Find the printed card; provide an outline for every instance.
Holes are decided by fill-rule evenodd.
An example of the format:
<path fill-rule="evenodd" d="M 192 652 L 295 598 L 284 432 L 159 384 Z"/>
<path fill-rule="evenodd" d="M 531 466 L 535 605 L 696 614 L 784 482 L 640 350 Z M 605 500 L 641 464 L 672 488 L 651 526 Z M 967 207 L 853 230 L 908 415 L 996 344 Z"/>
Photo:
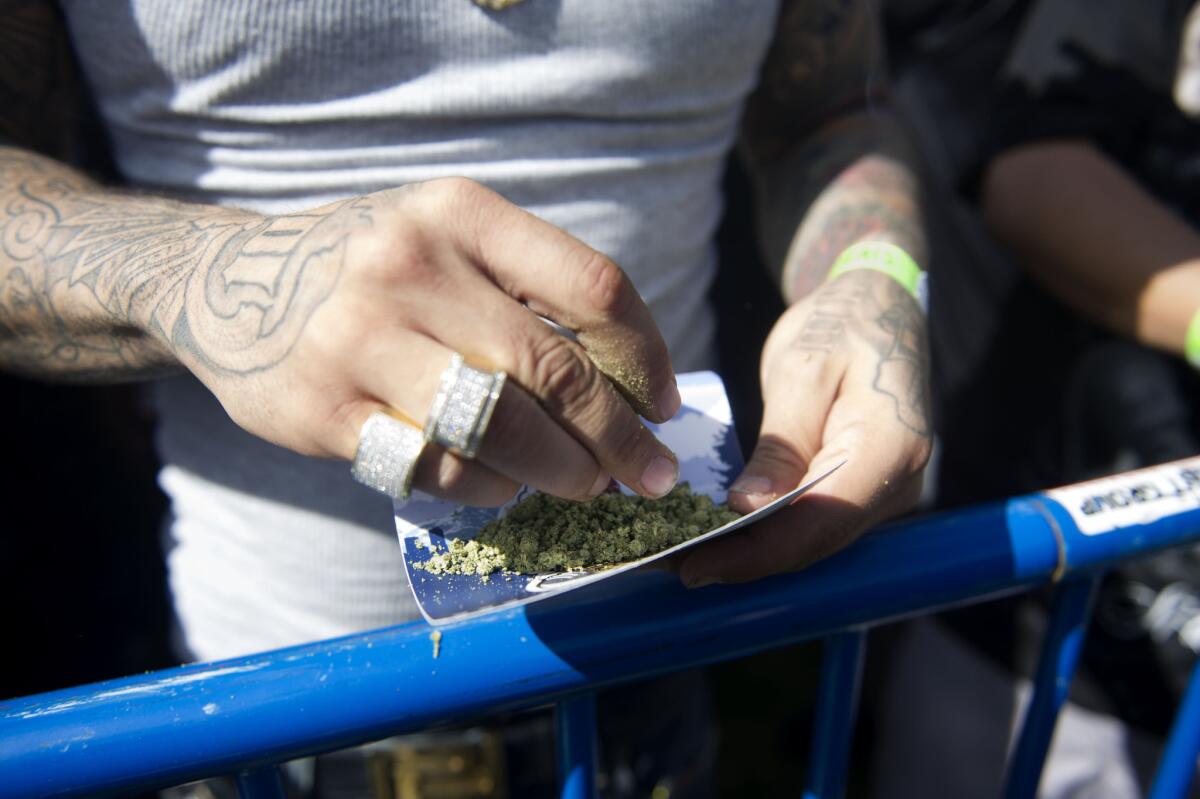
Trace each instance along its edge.
<path fill-rule="evenodd" d="M 395 518 L 409 581 L 422 614 L 434 625 L 549 598 L 598 581 L 617 579 L 621 575 L 751 523 L 787 505 L 841 465 L 841 464 L 754 512 L 669 549 L 624 564 L 592 570 L 536 574 L 493 573 L 486 580 L 478 575 L 432 574 L 414 566 L 447 549 L 449 539 L 473 539 L 485 525 L 503 516 L 506 511 L 533 491 L 524 487 L 512 501 L 501 508 L 475 508 L 452 504 L 415 492 L 410 502 L 395 504 Z M 729 484 L 739 473 L 744 463 L 734 432 L 729 404 L 721 379 L 709 371 L 679 375 L 678 382 L 683 404 L 679 414 L 662 425 L 646 424 L 680 459 L 680 481 L 687 481 L 695 493 L 709 495 L 717 504 L 725 501 Z"/>

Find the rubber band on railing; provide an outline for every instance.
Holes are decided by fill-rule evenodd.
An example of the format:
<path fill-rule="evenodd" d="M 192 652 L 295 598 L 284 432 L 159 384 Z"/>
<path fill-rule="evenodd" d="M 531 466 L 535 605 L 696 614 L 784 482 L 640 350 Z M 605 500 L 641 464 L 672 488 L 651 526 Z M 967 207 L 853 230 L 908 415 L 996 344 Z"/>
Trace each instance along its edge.
<path fill-rule="evenodd" d="M 1065 537 L 1057 520 L 1045 505 L 1039 498 L 1031 498 L 1031 503 L 1048 523 L 1054 535 L 1056 547 L 1056 565 L 1050 577 L 1051 584 L 1058 584 L 1065 575 L 1067 565 Z"/>

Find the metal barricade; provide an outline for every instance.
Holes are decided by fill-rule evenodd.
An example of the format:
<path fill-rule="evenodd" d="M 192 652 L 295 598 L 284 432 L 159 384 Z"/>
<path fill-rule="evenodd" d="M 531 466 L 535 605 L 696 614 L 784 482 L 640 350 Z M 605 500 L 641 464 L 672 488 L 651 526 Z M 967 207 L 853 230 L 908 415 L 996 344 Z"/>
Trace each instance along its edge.
<path fill-rule="evenodd" d="M 111 795 L 166 786 L 218 774 L 236 774 L 244 798 L 283 796 L 275 763 L 440 724 L 556 701 L 561 795 L 580 798 L 595 794 L 595 688 L 730 659 L 823 636 L 826 644 L 805 797 L 832 799 L 844 791 L 866 630 L 872 624 L 1057 582 L 1056 596 L 1029 707 L 1008 769 L 1007 797 L 1034 796 L 1055 723 L 1078 659 L 1096 582 L 1103 568 L 1125 559 L 1200 540 L 1200 462 L 1197 458 L 1090 483 L 890 525 L 873 532 L 845 551 L 798 574 L 780 575 L 750 584 L 685 590 L 672 575 L 648 570 L 614 584 L 599 583 L 570 596 L 442 627 L 436 649 L 428 625 L 417 623 L 242 658 L 198 664 L 0 703 L 0 797 Z M 1200 754 L 1200 677 L 1194 676 L 1176 717 L 1152 792 L 1154 798 L 1183 796 Z"/>

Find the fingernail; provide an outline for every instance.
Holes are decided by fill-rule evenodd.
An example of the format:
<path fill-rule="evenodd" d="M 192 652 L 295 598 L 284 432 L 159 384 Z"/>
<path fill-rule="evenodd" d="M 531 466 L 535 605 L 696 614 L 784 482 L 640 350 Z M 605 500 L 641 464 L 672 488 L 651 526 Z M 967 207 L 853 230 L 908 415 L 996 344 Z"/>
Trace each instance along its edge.
<path fill-rule="evenodd" d="M 660 394 L 657 404 L 658 410 L 663 417 L 664 421 L 673 418 L 680 410 L 682 403 L 681 397 L 676 383 L 673 379 L 663 390 Z"/>
<path fill-rule="evenodd" d="M 717 583 L 718 581 L 715 577 L 709 576 L 701 576 L 692 579 L 685 582 L 685 586 L 690 589 L 700 588 Z"/>
<path fill-rule="evenodd" d="M 640 482 L 645 492 L 655 498 L 663 496 L 673 488 L 678 478 L 678 467 L 674 462 L 662 455 L 654 458 L 642 474 Z"/>
<path fill-rule="evenodd" d="M 769 495 L 773 493 L 772 483 L 768 478 L 750 475 L 741 475 L 729 490 L 730 492 L 741 493 L 751 495 Z"/>
<path fill-rule="evenodd" d="M 606 473 L 601 471 L 593 485 L 589 490 L 588 495 L 589 498 L 594 498 L 605 492 L 608 488 L 611 482 L 611 477 Z"/>

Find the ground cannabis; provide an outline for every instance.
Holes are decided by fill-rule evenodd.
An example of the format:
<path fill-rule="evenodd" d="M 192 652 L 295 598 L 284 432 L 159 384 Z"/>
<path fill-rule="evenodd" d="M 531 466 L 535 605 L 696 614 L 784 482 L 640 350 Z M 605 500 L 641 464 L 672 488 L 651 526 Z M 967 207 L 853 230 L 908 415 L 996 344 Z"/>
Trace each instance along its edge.
<path fill-rule="evenodd" d="M 448 542 L 449 550 L 414 566 L 436 574 L 476 574 L 485 578 L 498 571 L 521 573 L 560 572 L 622 563 L 656 553 L 736 519 L 740 515 L 723 505 L 715 505 L 707 495 L 693 494 L 687 483 L 681 483 L 659 501 L 620 494 L 605 494 L 585 504 L 534 493 L 511 509 L 504 517 L 485 526 L 474 540 L 453 539 Z"/>

